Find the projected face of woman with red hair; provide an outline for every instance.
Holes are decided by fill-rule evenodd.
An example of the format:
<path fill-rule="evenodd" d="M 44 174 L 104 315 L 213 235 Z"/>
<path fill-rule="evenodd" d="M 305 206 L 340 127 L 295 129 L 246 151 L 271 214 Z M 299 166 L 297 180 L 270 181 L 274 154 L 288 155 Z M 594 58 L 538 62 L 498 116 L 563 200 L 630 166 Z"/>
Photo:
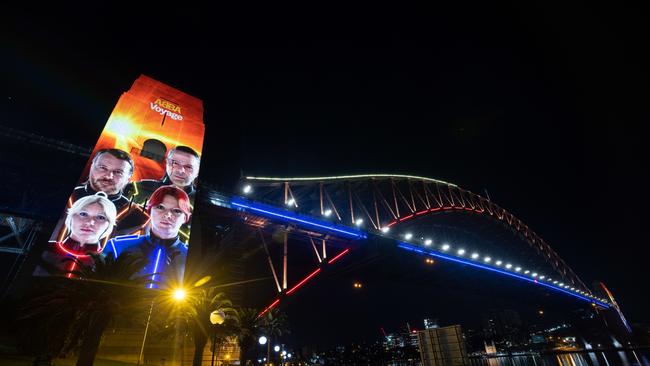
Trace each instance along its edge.
<path fill-rule="evenodd" d="M 189 221 L 191 214 L 188 196 L 184 191 L 173 186 L 164 186 L 159 188 L 154 192 L 149 200 L 147 207 L 150 213 L 151 219 L 150 229 L 153 234 L 158 237 L 164 239 L 169 239 L 177 237 L 180 227 L 185 223 Z"/>

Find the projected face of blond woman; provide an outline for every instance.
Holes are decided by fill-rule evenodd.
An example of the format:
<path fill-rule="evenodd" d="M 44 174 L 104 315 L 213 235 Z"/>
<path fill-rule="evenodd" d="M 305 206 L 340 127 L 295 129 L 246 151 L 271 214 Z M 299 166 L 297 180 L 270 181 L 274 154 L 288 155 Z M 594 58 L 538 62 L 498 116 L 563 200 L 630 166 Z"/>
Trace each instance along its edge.
<path fill-rule="evenodd" d="M 97 203 L 91 203 L 72 215 L 70 231 L 71 231 L 71 238 L 81 244 L 93 244 L 98 243 L 100 238 L 108 228 L 109 224 L 109 220 L 101 204 Z"/>

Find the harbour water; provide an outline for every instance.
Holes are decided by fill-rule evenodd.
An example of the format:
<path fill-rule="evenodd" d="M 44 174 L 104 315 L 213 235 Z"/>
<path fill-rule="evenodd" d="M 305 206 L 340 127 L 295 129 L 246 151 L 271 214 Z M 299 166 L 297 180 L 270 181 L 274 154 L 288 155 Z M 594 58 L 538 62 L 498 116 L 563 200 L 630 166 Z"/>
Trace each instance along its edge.
<path fill-rule="evenodd" d="M 470 357 L 470 365 L 475 366 L 524 366 L 528 365 L 541 366 L 616 366 L 620 365 L 625 366 L 634 366 L 639 365 L 646 366 L 650 366 L 650 349 L 645 348 L 639 349 L 629 349 L 607 350 L 596 350 L 546 354 L 505 355 L 501 356 L 481 357 Z"/>

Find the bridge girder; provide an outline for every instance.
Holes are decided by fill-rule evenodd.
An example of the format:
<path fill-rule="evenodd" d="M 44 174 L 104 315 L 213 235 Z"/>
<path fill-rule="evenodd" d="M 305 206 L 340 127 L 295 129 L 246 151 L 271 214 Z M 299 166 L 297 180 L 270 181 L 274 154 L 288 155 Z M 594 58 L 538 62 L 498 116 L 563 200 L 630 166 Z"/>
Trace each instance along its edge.
<path fill-rule="evenodd" d="M 511 213 L 490 200 L 448 182 L 422 177 L 399 175 L 354 175 L 352 176 L 296 178 L 245 177 L 242 181 L 242 189 L 247 186 L 247 196 L 274 205 L 279 205 L 304 214 L 319 217 L 330 217 L 334 222 L 351 226 L 367 222 L 368 231 L 381 235 L 386 231 L 412 220 L 445 212 L 458 212 L 488 217 L 504 225 L 526 242 L 552 269 L 565 282 L 588 293 L 592 292 L 577 275 L 555 251 L 538 235 L 522 221 Z"/>

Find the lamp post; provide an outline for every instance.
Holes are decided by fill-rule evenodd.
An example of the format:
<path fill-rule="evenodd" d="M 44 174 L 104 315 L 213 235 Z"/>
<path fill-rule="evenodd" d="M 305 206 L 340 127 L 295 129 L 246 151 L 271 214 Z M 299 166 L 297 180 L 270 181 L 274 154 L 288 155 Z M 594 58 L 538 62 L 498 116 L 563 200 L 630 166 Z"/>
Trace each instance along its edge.
<path fill-rule="evenodd" d="M 260 336 L 258 340 L 259 344 L 262 345 L 267 345 L 267 352 L 266 363 L 264 364 L 269 364 L 270 362 L 270 342 L 267 338 L 266 336 Z"/>
<path fill-rule="evenodd" d="M 152 313 L 154 304 L 154 300 L 152 300 L 149 311 L 142 343 L 140 353 L 138 358 L 137 365 L 138 366 L 143 363 L 143 355 L 149 327 Z M 172 295 L 173 300 L 177 302 L 181 302 L 185 300 L 186 292 L 183 288 L 179 288 L 172 291 Z"/>
<path fill-rule="evenodd" d="M 210 321 L 214 327 L 213 344 L 212 349 L 211 366 L 214 366 L 216 355 L 216 347 L 217 329 L 217 325 L 223 324 L 225 320 L 226 314 L 221 310 L 214 310 L 210 315 Z"/>

